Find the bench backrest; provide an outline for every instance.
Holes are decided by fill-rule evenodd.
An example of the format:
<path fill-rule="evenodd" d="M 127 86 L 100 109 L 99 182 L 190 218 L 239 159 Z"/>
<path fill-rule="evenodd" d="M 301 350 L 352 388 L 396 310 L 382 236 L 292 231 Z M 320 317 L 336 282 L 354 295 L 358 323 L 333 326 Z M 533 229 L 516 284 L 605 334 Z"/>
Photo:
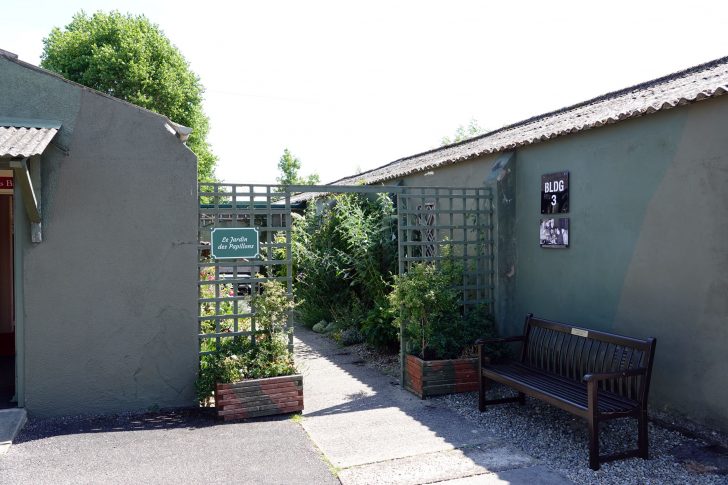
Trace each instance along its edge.
<path fill-rule="evenodd" d="M 524 333 L 526 338 L 521 357 L 523 363 L 572 380 L 581 381 L 586 373 L 615 372 L 642 367 L 649 369 L 646 378 L 638 377 L 603 381 L 600 387 L 625 397 L 646 403 L 655 345 L 655 339 L 637 339 L 537 318 L 530 314 L 526 318 Z"/>

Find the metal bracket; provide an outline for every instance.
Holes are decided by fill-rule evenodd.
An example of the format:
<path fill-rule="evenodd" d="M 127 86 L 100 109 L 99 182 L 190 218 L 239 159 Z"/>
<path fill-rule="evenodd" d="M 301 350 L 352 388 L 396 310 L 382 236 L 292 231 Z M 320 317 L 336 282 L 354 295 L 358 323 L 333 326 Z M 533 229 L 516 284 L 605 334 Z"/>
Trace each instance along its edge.
<path fill-rule="evenodd" d="M 29 170 L 28 159 L 12 160 L 8 163 L 14 172 L 15 183 L 20 189 L 26 211 L 31 224 L 31 241 L 39 244 L 42 240 L 42 230 L 41 207 L 40 198 L 36 196 L 36 192 L 40 194 L 41 179 L 40 170 L 39 157 L 33 157 L 30 161 L 33 171 Z"/>

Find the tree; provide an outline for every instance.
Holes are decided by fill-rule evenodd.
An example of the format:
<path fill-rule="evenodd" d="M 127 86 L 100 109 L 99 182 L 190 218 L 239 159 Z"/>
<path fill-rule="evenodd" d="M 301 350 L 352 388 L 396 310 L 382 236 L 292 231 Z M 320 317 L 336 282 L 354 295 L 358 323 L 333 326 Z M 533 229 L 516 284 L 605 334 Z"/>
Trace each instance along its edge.
<path fill-rule="evenodd" d="M 299 171 L 301 168 L 301 161 L 296 157 L 286 148 L 278 163 L 278 167 L 281 175 L 276 179 L 279 184 L 284 185 L 315 185 L 319 183 L 319 175 L 316 173 L 311 174 L 306 178 L 299 176 Z"/>
<path fill-rule="evenodd" d="M 447 136 L 443 137 L 441 141 L 441 146 L 449 145 L 483 134 L 486 130 L 481 127 L 476 119 L 471 119 L 467 126 L 460 125 L 457 129 L 452 139 Z"/>
<path fill-rule="evenodd" d="M 197 75 L 191 70 L 187 61 L 156 24 L 151 23 L 145 16 L 124 15 L 116 11 L 110 13 L 98 12 L 90 16 L 81 11 L 75 15 L 70 23 L 62 30 L 56 27 L 43 41 L 44 47 L 41 57 L 41 67 L 57 72 L 68 79 L 150 110 L 163 114 L 173 121 L 194 129 L 186 144 L 198 156 L 198 179 L 208 181 L 213 179 L 216 159 L 206 139 L 209 129 L 208 120 L 202 109 L 202 96 L 204 89 Z"/>

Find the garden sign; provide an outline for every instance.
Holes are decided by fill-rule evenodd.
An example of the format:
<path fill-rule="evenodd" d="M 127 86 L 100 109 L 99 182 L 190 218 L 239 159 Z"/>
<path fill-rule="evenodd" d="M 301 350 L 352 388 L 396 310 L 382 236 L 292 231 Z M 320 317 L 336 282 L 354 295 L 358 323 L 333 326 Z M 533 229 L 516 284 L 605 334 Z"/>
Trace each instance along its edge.
<path fill-rule="evenodd" d="M 253 259 L 259 257 L 259 234 L 257 228 L 216 228 L 211 231 L 211 254 L 214 259 L 237 259 L 242 258 Z"/>

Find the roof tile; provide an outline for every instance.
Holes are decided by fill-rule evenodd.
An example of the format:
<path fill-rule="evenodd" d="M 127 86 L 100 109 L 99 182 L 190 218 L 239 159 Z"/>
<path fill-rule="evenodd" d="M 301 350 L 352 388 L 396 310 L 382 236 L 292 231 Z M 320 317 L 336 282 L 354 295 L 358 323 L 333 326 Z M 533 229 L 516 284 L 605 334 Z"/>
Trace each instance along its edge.
<path fill-rule="evenodd" d="M 375 184 L 477 157 L 482 155 L 504 151 L 574 133 L 665 110 L 728 93 L 728 56 L 720 59 L 651 81 L 604 95 L 585 102 L 531 118 L 464 141 L 403 158 L 371 170 L 334 181 L 330 185 Z"/>

